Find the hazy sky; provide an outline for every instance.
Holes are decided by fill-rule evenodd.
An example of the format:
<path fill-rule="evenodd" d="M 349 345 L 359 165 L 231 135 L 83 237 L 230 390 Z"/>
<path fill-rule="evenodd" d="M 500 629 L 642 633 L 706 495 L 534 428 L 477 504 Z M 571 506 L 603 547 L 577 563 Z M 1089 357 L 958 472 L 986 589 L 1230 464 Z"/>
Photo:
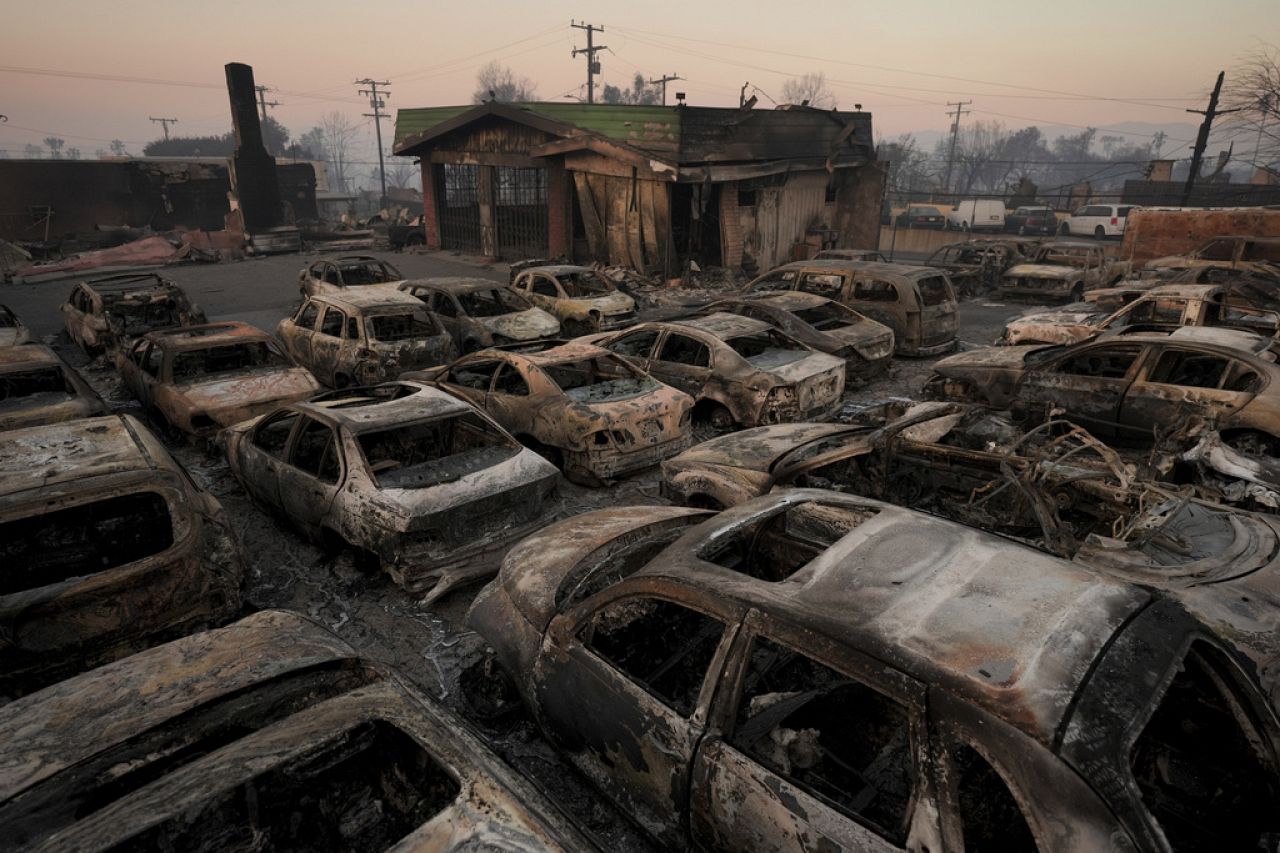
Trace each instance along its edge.
<path fill-rule="evenodd" d="M 195 3 L 83 0 L 45 0 L 6 7 L 0 93 L 0 148 L 13 154 L 53 133 L 88 156 L 118 137 L 135 153 L 161 131 L 148 117 L 177 117 L 174 134 L 223 133 L 230 125 L 222 65 L 230 60 L 249 63 L 280 105 L 271 112 L 298 137 L 327 111 L 340 110 L 371 127 L 352 81 L 365 76 L 392 81 L 389 108 L 469 102 L 477 68 L 494 57 L 536 82 L 539 97 L 557 100 L 583 92 L 586 61 L 569 57 L 586 35 L 569 27 L 571 17 L 604 26 L 603 81 L 626 85 L 637 69 L 649 76 L 675 72 L 686 78 L 671 88 L 687 92 L 691 104 L 734 105 L 745 80 L 776 99 L 786 78 L 822 69 L 843 108 L 859 103 L 872 113 L 877 136 L 948 127 L 945 102 L 972 99 L 970 119 L 999 119 L 1009 125 L 1105 125 L 1129 121 L 1163 123 L 1199 120 L 1182 109 L 1201 105 L 1215 75 L 1262 42 L 1280 43 L 1280 4 L 1275 0 L 1227 0 L 1206 4 L 1180 0 L 968 1 L 754 3 L 680 0 L 486 3 L 336 2 L 332 0 Z M 162 81 L 180 85 L 23 73 L 17 69 Z"/>

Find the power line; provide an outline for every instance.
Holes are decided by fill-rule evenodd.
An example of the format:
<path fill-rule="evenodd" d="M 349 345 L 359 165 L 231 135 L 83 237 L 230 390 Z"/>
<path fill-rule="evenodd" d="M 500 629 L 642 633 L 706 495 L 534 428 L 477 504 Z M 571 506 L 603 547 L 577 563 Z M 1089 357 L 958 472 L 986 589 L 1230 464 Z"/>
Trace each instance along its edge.
<path fill-rule="evenodd" d="M 165 118 L 149 117 L 149 120 L 154 123 L 161 123 L 163 127 L 165 141 L 168 141 L 170 137 L 169 132 L 169 124 L 178 122 L 178 118 Z"/>
<path fill-rule="evenodd" d="M 373 118 L 376 131 L 381 187 L 380 208 L 387 207 L 386 178 L 381 129 L 381 120 L 386 117 L 380 112 L 385 103 L 382 96 L 391 94 L 384 88 L 390 85 L 388 81 L 375 81 L 371 77 L 355 81 L 356 85 L 368 86 L 368 89 L 359 89 L 359 94 L 368 96 L 373 110 L 372 114 L 362 114 L 368 118 Z M 380 94 L 377 87 L 382 86 L 385 90 Z"/>
<path fill-rule="evenodd" d="M 667 101 L 666 96 L 666 87 L 668 83 L 685 79 L 675 74 L 661 76 L 656 80 L 650 78 L 647 82 L 651 85 L 661 85 L 661 89 L 662 105 L 666 105 Z"/>
<path fill-rule="evenodd" d="M 261 111 L 261 121 L 265 124 L 267 120 L 267 107 L 281 106 L 280 102 L 274 101 L 269 102 L 265 100 L 265 93 L 270 89 L 264 85 L 256 85 L 255 88 L 258 94 L 258 98 Z"/>
<path fill-rule="evenodd" d="M 595 55 L 600 51 L 608 49 L 607 46 L 594 46 L 593 41 L 594 32 L 603 32 L 605 28 L 586 23 L 581 24 L 571 21 L 571 28 L 582 29 L 587 33 L 587 47 L 582 49 L 573 48 L 571 56 L 575 58 L 581 54 L 587 56 L 587 103 L 594 103 L 594 76 L 600 72 L 600 64 Z"/>

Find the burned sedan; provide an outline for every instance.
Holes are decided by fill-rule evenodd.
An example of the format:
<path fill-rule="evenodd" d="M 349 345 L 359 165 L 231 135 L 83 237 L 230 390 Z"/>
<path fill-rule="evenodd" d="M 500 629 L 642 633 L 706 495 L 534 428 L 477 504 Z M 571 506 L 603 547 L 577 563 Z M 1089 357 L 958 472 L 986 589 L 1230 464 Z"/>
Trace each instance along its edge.
<path fill-rule="evenodd" d="M 11 347 L 0 347 L 0 430 L 54 423 L 109 413 L 108 406 L 77 372 L 50 348 L 40 343 Z"/>
<path fill-rule="evenodd" d="M 693 400 L 604 349 L 579 342 L 548 345 L 540 351 L 486 349 L 465 357 L 442 369 L 406 374 L 401 378 L 428 381 L 486 411 L 526 446 L 532 447 L 561 468 L 572 482 L 594 486 L 659 463 L 689 446 Z"/>
<path fill-rule="evenodd" d="M 358 288 L 371 285 L 398 285 L 405 277 L 391 264 L 375 257 L 363 255 L 351 255 L 317 261 L 304 268 L 299 275 L 299 289 L 303 296 L 341 292 L 349 288 Z"/>
<path fill-rule="evenodd" d="M 29 343 L 31 339 L 30 330 L 12 310 L 0 303 L 0 347 L 5 347 Z"/>
<path fill-rule="evenodd" d="M 693 417 L 714 431 L 724 431 L 737 425 L 746 426 L 819 418 L 831 414 L 839 405 L 845 382 L 845 364 L 841 359 L 812 349 L 763 321 L 718 311 L 707 315 L 678 321 L 644 323 L 629 330 L 591 337 L 590 341 L 629 360 L 639 368 L 692 396 L 697 402 Z"/>
<path fill-rule="evenodd" d="M 501 761 L 462 721 L 384 666 L 363 658 L 323 627 L 296 613 L 264 610 L 224 628 L 180 639 L 86 673 L 0 709 L 0 824 L 5 827 L 6 847 L 51 850 L 316 851 L 589 850 L 592 846 L 523 777 Z"/>
<path fill-rule="evenodd" d="M 946 272 L 956 290 L 963 295 L 974 295 L 992 290 L 997 286 L 1003 273 L 1010 267 L 1025 258 L 1012 243 L 1004 241 L 967 241 L 948 244 L 939 248 L 923 262 L 925 266 L 940 269 Z"/>
<path fill-rule="evenodd" d="M 562 521 L 516 546 L 469 612 L 468 622 L 486 639 L 543 730 L 599 788 L 662 843 L 722 849 L 803 849 L 817 836 L 832 848 L 865 851 L 1027 849 L 1066 851 L 1257 848 L 1280 831 L 1280 727 L 1261 665 L 1217 634 L 1215 613 L 1201 622 L 1187 611 L 1212 595 L 1226 603 L 1250 587 L 1189 590 L 1187 603 L 961 525 L 866 499 L 820 490 L 787 490 L 717 514 L 666 506 L 602 510 Z M 1249 604 L 1235 623 L 1276 624 L 1261 604 Z"/>
<path fill-rule="evenodd" d="M 73 342 L 88 354 L 115 350 L 134 338 L 150 331 L 172 327 L 197 325 L 206 322 L 205 313 L 191 302 L 178 285 L 154 273 L 121 273 L 87 280 L 76 285 L 61 308 L 67 332 Z"/>
<path fill-rule="evenodd" d="M 148 408 L 156 411 L 170 427 L 197 438 L 209 438 L 226 426 L 257 416 L 279 404 L 311 396 L 321 388 L 309 371 L 297 365 L 268 333 L 241 322 L 226 322 L 150 333 L 116 355 L 116 365 L 126 387 Z"/>
<path fill-rule="evenodd" d="M 894 350 L 894 337 L 892 329 L 838 302 L 814 294 L 797 291 L 773 292 L 744 298 L 720 300 L 705 307 L 706 314 L 721 311 L 766 322 L 813 349 L 844 358 L 848 375 L 864 375 L 885 370 Z"/>
<path fill-rule="evenodd" d="M 306 297 L 295 313 L 278 324 L 276 333 L 291 356 L 325 385 L 336 388 L 372 384 L 394 378 L 404 371 L 449 362 L 456 354 L 452 338 L 442 325 L 413 296 L 388 288 L 366 288 Z"/>
<path fill-rule="evenodd" d="M 1022 297 L 1064 299 L 1073 302 L 1080 301 L 1087 291 L 1107 287 L 1126 277 L 1132 268 L 1129 262 L 1108 256 L 1103 246 L 1096 243 L 1060 240 L 1043 243 L 1030 259 L 1007 269 L 1000 280 L 999 292 L 1002 297 Z"/>
<path fill-rule="evenodd" d="M 111 416 L 0 433 L 0 696 L 11 696 L 208 625 L 231 619 L 239 609 L 244 564 L 226 514 L 213 496 L 196 486 L 162 445 L 141 423 L 127 416 Z"/>
<path fill-rule="evenodd" d="M 1275 340 L 1232 329 L 1183 327 L 1170 332 L 1111 333 L 1069 346 L 984 347 L 941 359 L 924 389 L 927 395 L 941 399 L 981 402 L 996 408 L 1012 408 L 1017 415 L 1038 423 L 1055 409 L 1099 437 L 1149 443 L 1161 432 L 1193 416 L 1211 422 L 1229 446 L 1274 456 L 1280 444 L 1280 366 L 1276 366 Z"/>
<path fill-rule="evenodd" d="M 535 306 L 519 293 L 489 280 L 476 278 L 447 277 L 409 280 L 400 285 L 400 289 L 418 298 L 453 337 L 454 343 L 460 353 L 469 353 L 483 348 L 553 338 L 560 334 L 560 322 L 546 310 Z"/>
<path fill-rule="evenodd" d="M 511 287 L 539 307 L 553 314 L 560 321 L 565 336 L 575 336 L 597 331 L 618 329 L 636 323 L 636 305 L 632 298 L 619 290 L 613 281 L 591 268 L 561 264 L 526 267 L 513 271 Z"/>
<path fill-rule="evenodd" d="M 372 556 L 397 583 L 413 594 L 427 593 L 428 604 L 468 580 L 494 573 L 494 553 L 540 524 L 556 491 L 559 472 L 539 455 L 521 445 L 491 419 L 469 405 L 437 389 L 411 383 L 396 383 L 327 393 L 308 401 L 284 406 L 258 419 L 234 426 L 223 435 L 232 473 L 251 495 L 330 548 L 348 546 Z"/>

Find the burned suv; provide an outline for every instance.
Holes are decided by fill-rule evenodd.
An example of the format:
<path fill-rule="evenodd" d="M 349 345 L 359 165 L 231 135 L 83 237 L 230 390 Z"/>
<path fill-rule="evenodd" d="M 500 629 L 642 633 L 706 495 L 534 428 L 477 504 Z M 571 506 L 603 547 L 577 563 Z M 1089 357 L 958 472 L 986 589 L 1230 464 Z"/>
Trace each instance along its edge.
<path fill-rule="evenodd" d="M 162 445 L 143 425 L 129 416 L 113 416 L 0 432 L 0 694 L 11 696 L 196 629 L 232 618 L 239 610 L 244 564 L 227 516 L 214 497 L 196 485 Z"/>
<path fill-rule="evenodd" d="M 73 341 L 89 354 L 115 350 L 134 338 L 151 331 L 172 327 L 197 325 L 206 322 L 205 313 L 190 301 L 178 285 L 154 273 L 122 273 L 87 280 L 76 285 L 61 308 L 67 333 Z"/>
<path fill-rule="evenodd" d="M 1086 292 L 1114 284 L 1129 274 L 1131 267 L 1129 262 L 1108 256 L 1103 246 L 1095 243 L 1060 241 L 1043 243 L 1031 258 L 1006 269 L 1000 283 L 999 292 L 1002 297 L 1025 297 L 1063 299 L 1073 302 L 1080 301 Z"/>

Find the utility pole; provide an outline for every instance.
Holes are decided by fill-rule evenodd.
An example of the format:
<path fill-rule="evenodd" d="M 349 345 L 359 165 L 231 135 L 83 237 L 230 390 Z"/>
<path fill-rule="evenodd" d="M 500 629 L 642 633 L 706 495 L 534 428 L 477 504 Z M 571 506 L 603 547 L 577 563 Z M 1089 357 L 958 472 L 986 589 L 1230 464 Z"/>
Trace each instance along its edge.
<path fill-rule="evenodd" d="M 255 88 L 258 94 L 258 98 L 261 111 L 261 118 L 264 125 L 267 119 L 267 108 L 281 105 L 280 102 L 272 101 L 269 102 L 265 100 L 265 94 L 269 89 L 264 85 L 257 85 Z"/>
<path fill-rule="evenodd" d="M 1239 110 L 1217 110 L 1217 106 L 1224 79 L 1226 73 L 1220 70 L 1206 110 L 1186 109 L 1190 113 L 1202 114 L 1204 118 L 1200 126 L 1194 146 L 1189 175 L 1183 192 L 1180 206 L 1184 207 L 1188 206 L 1195 182 L 1199 173 L 1203 156 L 1207 145 L 1212 123 L 1215 116 Z"/>
<path fill-rule="evenodd" d="M 1153 136 L 1152 145 L 1154 149 L 1154 159 L 1161 159 L 1161 155 L 1164 142 L 1167 138 L 1167 134 L 1163 131 L 1157 131 Z"/>
<path fill-rule="evenodd" d="M 961 116 L 972 112 L 961 108 L 972 103 L 972 100 L 958 102 L 947 102 L 948 107 L 955 107 L 954 112 L 949 111 L 945 114 L 953 117 L 951 128 L 952 134 L 944 190 L 950 192 L 955 153 Z"/>
<path fill-rule="evenodd" d="M 385 116 L 381 111 L 385 104 L 382 96 L 390 96 L 385 87 L 390 85 L 388 81 L 374 81 L 371 77 L 355 81 L 355 85 L 364 85 L 370 88 L 357 90 L 359 94 L 369 96 L 373 113 L 362 115 L 374 118 L 378 151 L 381 189 L 380 209 L 387 207 L 387 200 L 385 168 L 380 122 Z M 379 86 L 384 87 L 383 93 L 378 91 Z"/>
<path fill-rule="evenodd" d="M 660 84 L 662 88 L 662 104 L 666 106 L 666 85 L 668 82 L 682 80 L 683 78 L 675 74 L 665 75 L 656 80 L 652 79 L 648 81 L 650 85 L 656 85 Z"/>
<path fill-rule="evenodd" d="M 740 91 L 740 101 L 739 106 L 740 108 L 744 106 L 746 101 L 746 91 L 750 85 L 749 81 L 745 81 Z"/>
<path fill-rule="evenodd" d="M 179 119 L 173 118 L 163 118 L 149 117 L 149 120 L 154 123 L 161 123 L 163 127 L 165 140 L 168 141 L 170 137 L 169 132 L 169 124 L 177 123 Z"/>
<path fill-rule="evenodd" d="M 594 56 L 598 52 L 607 49 L 605 45 L 597 46 L 593 45 L 593 33 L 605 31 L 603 27 L 596 27 L 587 23 L 580 24 L 571 20 L 571 27 L 585 30 L 587 34 L 587 47 L 583 49 L 574 48 L 571 55 L 576 58 L 580 54 L 585 54 L 587 58 L 587 100 L 589 104 L 594 103 L 594 75 L 600 72 L 600 64 Z"/>

